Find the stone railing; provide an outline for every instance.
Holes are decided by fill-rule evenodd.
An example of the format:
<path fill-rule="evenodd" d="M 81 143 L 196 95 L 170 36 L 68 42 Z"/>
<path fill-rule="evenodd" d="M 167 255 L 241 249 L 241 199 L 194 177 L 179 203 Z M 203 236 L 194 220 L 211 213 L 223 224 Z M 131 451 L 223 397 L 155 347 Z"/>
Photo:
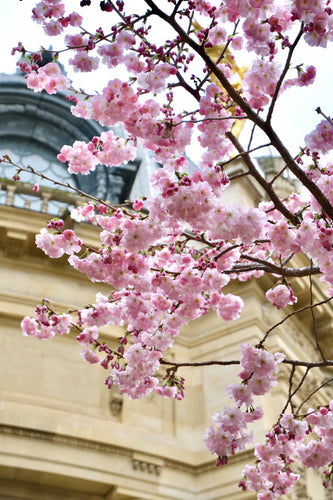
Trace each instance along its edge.
<path fill-rule="evenodd" d="M 31 184 L 11 180 L 1 179 L 0 182 L 0 205 L 4 205 L 18 208 L 22 208 L 43 213 L 49 213 L 57 216 L 61 215 L 67 210 L 74 208 L 87 200 L 83 197 L 73 192 L 72 192 L 44 187 L 40 187 L 39 191 L 34 192 Z"/>

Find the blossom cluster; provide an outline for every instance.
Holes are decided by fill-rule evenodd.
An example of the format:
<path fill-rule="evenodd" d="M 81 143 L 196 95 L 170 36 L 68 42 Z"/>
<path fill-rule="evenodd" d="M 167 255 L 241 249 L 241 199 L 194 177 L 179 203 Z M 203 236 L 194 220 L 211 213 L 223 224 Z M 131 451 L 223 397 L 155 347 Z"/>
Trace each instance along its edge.
<path fill-rule="evenodd" d="M 325 119 L 320 122 L 312 132 L 305 137 L 306 145 L 314 151 L 318 151 L 320 153 L 325 154 L 333 149 L 333 124 Z"/>
<path fill-rule="evenodd" d="M 68 169 L 69 173 L 80 173 L 85 175 L 94 170 L 97 164 L 103 164 L 107 166 L 116 166 L 134 159 L 136 154 L 136 148 L 127 140 L 120 137 L 116 137 L 111 130 L 102 133 L 100 137 L 94 137 L 92 141 L 88 144 L 82 141 L 75 141 L 73 146 L 63 146 L 57 157 L 60 162 L 68 162 Z"/>
<path fill-rule="evenodd" d="M 241 384 L 228 385 L 226 391 L 235 400 L 235 406 L 231 408 L 225 407 L 222 414 L 220 412 L 213 415 L 212 419 L 214 425 L 206 429 L 205 438 L 206 445 L 212 454 L 218 454 L 217 465 L 223 465 L 227 463 L 228 457 L 235 454 L 236 452 L 244 450 L 246 445 L 252 442 L 253 438 L 252 433 L 246 433 L 248 424 L 263 417 L 263 412 L 260 407 L 254 408 L 254 401 L 253 397 L 266 394 L 272 386 L 277 384 L 277 379 L 278 365 L 284 359 L 284 355 L 280 353 L 272 354 L 260 348 L 256 348 L 246 343 L 241 345 L 241 353 L 240 364 L 242 371 L 239 375 L 242 380 Z"/>
<path fill-rule="evenodd" d="M 41 0 L 32 11 L 33 18 L 37 23 L 42 24 L 46 34 L 50 36 L 58 36 L 67 26 L 78 27 L 82 24 L 83 19 L 77 12 L 73 12 L 65 16 L 66 9 L 64 3 L 60 0 Z"/>
<path fill-rule="evenodd" d="M 52 233 L 48 232 L 46 228 L 42 228 L 40 232 L 36 237 L 36 246 L 44 251 L 45 254 L 53 258 L 61 258 L 64 254 L 71 255 L 80 251 L 81 249 L 82 242 L 75 234 L 72 230 L 68 229 L 65 230 L 61 233 Z"/>
<path fill-rule="evenodd" d="M 248 489 L 257 492 L 259 500 L 274 500 L 283 495 L 290 493 L 295 483 L 301 477 L 292 470 L 294 462 L 298 460 L 306 467 L 318 469 L 324 467 L 328 467 L 332 464 L 333 456 L 332 444 L 333 400 L 327 406 L 323 406 L 318 410 L 309 409 L 305 417 L 296 417 L 290 414 L 282 415 L 277 425 L 266 435 L 267 439 L 264 444 L 255 445 L 256 466 L 246 465 L 243 471 L 244 476 L 239 485 L 244 491 Z M 323 477 L 331 475 L 326 470 Z M 323 483 L 326 488 L 328 485 L 324 479 Z M 315 436 L 310 439 L 311 433 Z"/>
<path fill-rule="evenodd" d="M 27 87 L 34 90 L 36 92 L 40 92 L 44 90 L 49 94 L 53 94 L 58 91 L 62 91 L 66 90 L 70 88 L 70 81 L 66 76 L 62 74 L 60 66 L 54 62 L 50 62 L 44 66 L 34 71 L 29 72 L 26 76 Z"/>
<path fill-rule="evenodd" d="M 224 186 L 220 178 L 220 191 L 209 176 L 196 172 L 191 176 L 167 169 L 156 170 L 151 180 L 161 193 L 148 201 L 149 215 L 124 209 L 110 210 L 104 204 L 96 208 L 91 202 L 76 209 L 71 215 L 77 220 L 86 220 L 100 227 L 101 249 L 80 255 L 81 242 L 70 229 L 61 232 L 62 223 L 48 225 L 55 228 L 54 235 L 45 229 L 36 237 L 37 245 L 50 257 L 59 257 L 66 253 L 70 255 L 69 262 L 75 269 L 86 274 L 91 281 L 108 283 L 115 291 L 108 297 L 98 295 L 95 304 L 80 311 L 79 327 L 99 327 L 111 324 L 126 327 L 126 342 L 122 343 L 117 361 L 112 363 L 107 385 L 115 384 L 130 397 L 138 398 L 154 390 L 169 397 L 179 397 L 183 390 L 170 382 L 160 385 L 156 376 L 161 358 L 165 350 L 170 348 L 183 325 L 213 309 L 225 322 L 239 318 L 243 304 L 242 299 L 223 290 L 232 277 L 237 277 L 236 269 L 244 260 L 246 254 L 260 260 L 268 249 L 273 257 L 262 262 L 274 262 L 274 251 L 278 261 L 284 253 L 306 251 L 315 257 L 314 251 L 327 248 L 332 233 L 320 225 L 320 219 L 305 219 L 298 231 L 290 226 L 265 203 L 260 209 L 246 209 L 224 205 L 217 195 Z M 275 372 L 275 360 L 265 350 L 259 350 L 253 358 L 242 347 L 243 383 L 228 390 L 238 406 L 252 407 L 253 396 L 265 394 L 276 379 L 260 369 L 260 365 Z M 290 285 L 280 284 L 267 292 L 267 297 L 278 309 L 297 302 Z M 92 363 L 101 363 L 104 367 L 109 366 L 104 357 L 96 353 L 97 342 L 84 346 L 84 359 Z M 305 222 L 313 224 L 312 234 L 321 234 L 320 243 L 308 237 Z M 288 203 L 296 211 L 301 203 L 297 196 L 292 196 Z M 189 242 L 202 240 L 197 250 Z M 203 233 L 208 220 L 215 222 Z M 137 353 L 135 357 L 130 354 L 135 348 Z M 330 280 L 327 267 L 325 277 Z M 253 270 L 253 276 L 261 274 Z M 142 359 L 139 363 L 139 352 Z"/>
<path fill-rule="evenodd" d="M 23 336 L 33 336 L 42 339 L 49 339 L 57 335 L 69 334 L 72 321 L 72 317 L 68 314 L 62 314 L 58 315 L 50 312 L 48 307 L 45 303 L 36 307 L 34 318 L 27 316 L 22 320 L 21 325 Z"/>
<path fill-rule="evenodd" d="M 269 301 L 275 306 L 279 309 L 287 305 L 291 305 L 298 301 L 296 297 L 295 297 L 293 292 L 291 288 L 285 285 L 281 284 L 267 291 L 266 296 Z"/>

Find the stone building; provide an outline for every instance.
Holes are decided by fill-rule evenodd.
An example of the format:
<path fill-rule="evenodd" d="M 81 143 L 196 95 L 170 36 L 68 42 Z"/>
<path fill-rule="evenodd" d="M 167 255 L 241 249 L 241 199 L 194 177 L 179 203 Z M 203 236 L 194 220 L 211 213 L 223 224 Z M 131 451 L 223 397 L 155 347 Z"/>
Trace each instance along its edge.
<path fill-rule="evenodd" d="M 33 177 L 22 177 L 21 182 L 11 182 L 14 171 L 0 163 L 0 472 L 0 500 L 226 500 L 255 499 L 255 494 L 241 492 L 237 487 L 243 465 L 251 459 L 251 450 L 235 456 L 227 468 L 216 468 L 214 458 L 204 449 L 203 434 L 212 413 L 231 403 L 225 393 L 225 385 L 236 380 L 237 368 L 221 368 L 214 366 L 196 369 L 184 368 L 182 373 L 186 379 L 186 398 L 181 402 L 165 399 L 156 395 L 134 401 L 124 398 L 113 388 L 110 392 L 104 385 L 105 371 L 82 361 L 79 355 L 80 347 L 69 335 L 46 341 L 22 337 L 19 324 L 23 316 L 31 313 L 43 297 L 47 297 L 58 311 L 93 302 L 96 292 L 107 288 L 90 282 L 67 265 L 65 260 L 50 260 L 35 247 L 34 238 L 52 214 L 61 214 L 70 225 L 67 210 L 83 200 L 63 187 L 43 182 L 38 193 L 32 193 Z M 134 163 L 112 169 L 97 169 L 92 176 L 71 178 L 64 167 L 56 161 L 56 155 L 62 145 L 78 140 L 88 140 L 101 131 L 97 124 L 80 120 L 70 114 L 68 101 L 61 95 L 36 94 L 26 89 L 22 77 L 3 75 L 0 80 L 0 152 L 9 154 L 18 164 L 30 164 L 65 184 L 69 181 L 88 193 L 115 201 L 133 197 L 148 189 L 146 180 L 150 170 L 156 167 L 147 154 L 140 150 Z M 242 297 L 245 302 L 245 309 L 240 319 L 227 325 L 212 313 L 187 326 L 178 340 L 174 353 L 174 360 L 193 361 L 239 358 L 239 341 L 256 342 L 267 328 L 283 317 L 279 312 L 268 307 L 263 295 L 273 282 L 266 278 L 242 283 Z M 316 356 L 309 314 L 305 312 L 283 326 L 272 339 L 272 347 L 285 350 L 288 357 Z M 230 200 L 250 205 L 263 198 L 263 193 L 253 184 L 244 185 L 241 179 L 229 192 Z M 321 500 L 320 478 L 309 472 L 306 480 L 299 483 L 294 498 Z M 281 407 L 284 389 L 280 387 L 262 401 L 266 411 L 266 429 L 275 420 Z M 330 306 L 322 305 L 317 326 L 322 341 L 328 348 L 332 323 Z M 77 234 L 92 245 L 97 241 L 96 227 L 74 223 Z M 118 328 L 109 328 L 102 331 L 102 336 L 110 343 L 121 334 Z M 295 288 L 300 304 L 306 299 L 306 288 L 300 279 Z M 328 374 L 317 371 L 307 385 L 323 380 Z M 320 288 L 314 284 L 315 299 L 323 297 Z M 255 431 L 263 438 L 265 430 L 260 423 Z M 288 377 L 287 370 L 282 370 L 282 376 Z M 325 402 L 323 395 L 316 402 Z"/>

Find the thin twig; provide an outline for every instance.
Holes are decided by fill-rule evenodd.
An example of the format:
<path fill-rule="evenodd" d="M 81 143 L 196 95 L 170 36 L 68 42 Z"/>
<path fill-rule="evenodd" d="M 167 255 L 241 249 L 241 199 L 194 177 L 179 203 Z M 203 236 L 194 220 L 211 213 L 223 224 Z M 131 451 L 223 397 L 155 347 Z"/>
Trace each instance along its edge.
<path fill-rule="evenodd" d="M 183 123 L 195 123 L 219 121 L 232 120 L 236 120 L 236 119 L 240 120 L 244 120 L 247 118 L 243 116 L 239 116 L 229 115 L 231 116 L 219 117 L 210 117 L 201 119 L 187 120 L 182 120 L 174 124 L 172 124 L 173 128 Z"/>
<path fill-rule="evenodd" d="M 327 360 L 320 346 L 318 332 L 316 326 L 316 321 L 314 312 L 314 308 L 312 307 L 313 303 L 313 282 L 311 274 L 309 276 L 310 288 L 309 286 L 310 300 L 310 308 L 312 320 L 313 330 L 314 332 L 316 345 L 319 352 L 323 360 Z M 312 267 L 312 259 L 311 261 L 311 269 Z"/>
<path fill-rule="evenodd" d="M 254 135 L 255 127 L 256 129 L 256 124 L 254 123 L 252 128 L 251 131 L 249 140 L 247 148 L 247 152 L 248 151 L 250 150 Z"/>
<path fill-rule="evenodd" d="M 302 21 L 300 30 L 298 34 L 293 43 L 289 49 L 288 56 L 285 63 L 284 68 L 277 83 L 268 112 L 266 119 L 266 124 L 270 124 L 274 108 L 284 79 L 289 69 L 293 53 L 295 49 L 303 34 L 304 23 Z"/>
<path fill-rule="evenodd" d="M 292 365 L 290 373 L 288 386 L 289 386 L 288 394 L 288 398 L 284 407 L 281 412 L 281 414 L 284 414 L 290 402 L 291 410 L 292 414 L 293 412 L 292 395 L 292 386 L 293 382 L 292 382 L 294 374 L 295 374 L 296 366 L 294 365 Z"/>
<path fill-rule="evenodd" d="M 43 180 L 47 180 L 53 183 L 54 185 L 64 187 L 71 190 L 75 192 L 81 196 L 92 200 L 100 204 L 102 204 L 113 210 L 122 207 L 127 207 L 131 205 L 131 203 L 118 204 L 112 203 L 108 201 L 102 200 L 101 198 L 90 195 L 73 186 L 67 182 L 63 183 L 55 180 L 49 177 L 44 174 L 37 171 L 31 166 L 24 167 L 17 164 L 10 160 L 2 159 L 1 162 L 9 164 L 15 167 L 19 171 L 29 172 L 39 177 Z"/>
<path fill-rule="evenodd" d="M 324 304 L 327 303 L 333 299 L 333 297 L 330 297 L 318 303 L 309 305 L 295 311 L 293 311 L 280 321 L 267 330 L 265 335 L 259 344 L 260 348 L 262 346 L 270 333 L 276 328 L 280 326 L 285 322 L 291 317 L 304 311 Z"/>
<path fill-rule="evenodd" d="M 328 384 L 333 381 L 333 377 L 331 377 L 325 381 L 318 387 L 311 392 L 308 396 L 299 406 L 296 411 L 295 415 L 297 415 L 297 414 L 306 402 L 317 392 L 321 389 Z"/>
<path fill-rule="evenodd" d="M 174 8 L 172 13 L 171 14 L 172 17 L 176 17 L 174 16 L 176 15 L 179 8 L 181 4 L 181 2 L 182 4 L 184 0 L 178 0 L 178 1 Z"/>
<path fill-rule="evenodd" d="M 316 110 L 317 113 L 321 115 L 329 122 L 331 126 L 333 126 L 333 122 L 332 118 L 331 118 L 324 113 L 322 111 L 320 107 L 317 107 Z"/>
<path fill-rule="evenodd" d="M 289 402 L 291 407 L 291 412 L 294 413 L 294 406 L 292 403 L 292 397 L 296 394 L 303 384 L 310 370 L 308 366 L 299 383 L 292 393 L 291 392 L 291 384 L 289 387 L 289 395 L 288 400 L 285 406 L 281 412 L 282 415 L 287 409 Z M 290 378 L 290 383 L 295 372 L 296 367 L 294 364 L 292 367 Z"/>
<path fill-rule="evenodd" d="M 258 171 L 253 162 L 249 154 L 244 150 L 242 146 L 238 140 L 230 131 L 225 134 L 235 147 L 239 153 L 244 153 L 243 160 L 248 168 L 250 173 L 263 188 L 266 192 L 269 197 L 274 204 L 277 210 L 279 210 L 293 225 L 297 226 L 300 222 L 297 216 L 290 212 L 277 195 L 272 187 Z"/>
<path fill-rule="evenodd" d="M 233 156 L 228 160 L 221 162 L 218 163 L 218 165 L 223 167 L 241 158 L 243 158 L 244 155 L 251 154 L 256 151 L 261 149 L 269 147 L 272 144 L 270 143 L 265 143 L 267 144 L 260 145 L 246 151 L 238 153 L 237 155 Z"/>

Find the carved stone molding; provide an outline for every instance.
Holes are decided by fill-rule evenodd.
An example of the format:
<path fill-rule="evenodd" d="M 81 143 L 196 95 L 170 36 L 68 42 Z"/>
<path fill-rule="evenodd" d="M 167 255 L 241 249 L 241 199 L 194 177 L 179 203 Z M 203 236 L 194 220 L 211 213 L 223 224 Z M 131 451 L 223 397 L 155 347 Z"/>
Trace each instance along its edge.
<path fill-rule="evenodd" d="M 72 437 L 50 432 L 8 425 L 4 424 L 0 424 L 0 435 L 15 436 L 23 437 L 35 440 L 41 440 L 73 447 L 78 447 L 105 453 L 129 458 L 132 462 L 132 467 L 134 470 L 138 470 L 159 476 L 164 464 L 164 460 L 156 456 L 141 453 L 117 446 L 81 438 Z M 189 466 L 188 469 L 191 473 L 194 468 Z"/>
<path fill-rule="evenodd" d="M 203 464 L 194 465 L 176 460 L 138 452 L 117 446 L 81 438 L 72 437 L 50 432 L 15 426 L 0 424 L 0 435 L 17 436 L 35 440 L 47 441 L 66 446 L 76 447 L 119 456 L 127 457 L 129 465 L 131 464 L 133 469 L 152 475 L 159 476 L 164 468 L 171 469 L 191 474 L 198 475 L 209 471 L 216 470 L 215 459 Z M 251 462 L 253 459 L 253 450 L 246 450 L 230 458 L 230 463 L 245 462 Z"/>
<path fill-rule="evenodd" d="M 295 500 L 297 499 L 308 500 L 314 500 L 310 497 L 308 493 L 306 481 L 305 470 L 304 466 L 300 463 L 296 463 L 298 464 L 293 467 L 293 472 L 300 475 L 300 478 L 297 480 L 293 489 L 292 496 Z"/>
<path fill-rule="evenodd" d="M 162 468 L 164 464 L 164 460 L 160 458 L 149 455 L 144 453 L 134 452 L 132 462 L 132 468 L 135 470 L 154 475 L 158 476 L 161 474 Z"/>
<path fill-rule="evenodd" d="M 23 437 L 31 439 L 40 440 L 51 442 L 58 444 L 62 444 L 66 446 L 70 446 L 84 448 L 101 452 L 105 452 L 109 454 L 114 454 L 127 457 L 132 457 L 132 451 L 125 448 L 90 440 L 86 439 L 73 437 L 47 431 L 35 430 L 35 429 L 12 426 L 4 424 L 0 424 L 0 434 Z"/>
<path fill-rule="evenodd" d="M 154 474 L 158 476 L 160 475 L 162 468 L 161 466 L 150 463 L 134 459 L 132 461 L 132 466 L 134 470 L 139 470 L 143 472 L 147 472 L 150 474 Z"/>

